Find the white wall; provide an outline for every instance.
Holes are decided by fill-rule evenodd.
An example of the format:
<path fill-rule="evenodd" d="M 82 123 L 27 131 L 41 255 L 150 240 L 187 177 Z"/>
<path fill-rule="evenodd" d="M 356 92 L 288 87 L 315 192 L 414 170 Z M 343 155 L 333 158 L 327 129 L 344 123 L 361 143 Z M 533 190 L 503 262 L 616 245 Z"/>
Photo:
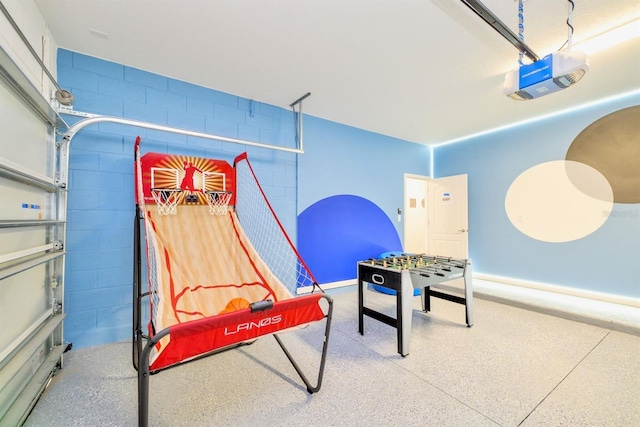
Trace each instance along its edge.
<path fill-rule="evenodd" d="M 56 52 L 58 47 L 36 5 L 33 0 L 1 0 L 3 4 L 32 47 L 38 54 L 52 75 L 56 77 Z M 31 81 L 49 99 L 54 87 L 49 81 L 48 77 L 41 70 L 39 65 L 4 15 L 0 13 L 0 44 L 3 48 Z"/>

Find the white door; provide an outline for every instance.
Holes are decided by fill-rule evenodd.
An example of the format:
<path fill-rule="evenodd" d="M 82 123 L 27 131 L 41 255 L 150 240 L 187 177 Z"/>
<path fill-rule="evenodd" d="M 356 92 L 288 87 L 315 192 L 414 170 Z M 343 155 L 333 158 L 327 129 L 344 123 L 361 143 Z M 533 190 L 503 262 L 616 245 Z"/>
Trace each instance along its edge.
<path fill-rule="evenodd" d="M 467 174 L 433 179 L 429 181 L 428 215 L 429 219 L 428 236 L 429 253 L 432 255 L 447 256 L 464 259 L 468 258 L 468 205 Z"/>
<path fill-rule="evenodd" d="M 430 178 L 423 176 L 405 174 L 404 187 L 404 251 L 410 253 L 428 253 L 428 185 Z"/>

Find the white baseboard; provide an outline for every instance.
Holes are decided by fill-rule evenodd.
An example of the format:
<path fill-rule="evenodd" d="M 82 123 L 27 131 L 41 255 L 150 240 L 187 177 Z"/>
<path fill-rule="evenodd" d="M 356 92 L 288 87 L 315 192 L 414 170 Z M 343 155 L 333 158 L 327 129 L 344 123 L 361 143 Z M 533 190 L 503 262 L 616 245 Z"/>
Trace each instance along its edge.
<path fill-rule="evenodd" d="M 354 279 L 339 281 L 320 284 L 319 285 L 322 289 L 326 290 L 339 288 L 348 286 L 352 286 L 357 284 L 357 278 Z M 312 286 L 302 287 L 297 289 L 297 294 L 306 294 L 311 292 L 313 288 Z"/>
<path fill-rule="evenodd" d="M 474 296 L 480 298 L 533 310 L 556 316 L 636 335 L 640 335 L 640 300 L 628 297 L 624 297 L 548 284 L 538 283 L 477 273 L 473 275 L 473 282 Z"/>
<path fill-rule="evenodd" d="M 473 273 L 474 283 L 477 279 L 491 282 L 517 286 L 530 289 L 535 289 L 547 292 L 577 297 L 586 299 L 636 307 L 640 308 L 640 298 L 634 298 L 621 296 L 599 292 L 566 287 L 552 284 L 522 280 L 518 279 L 499 276 L 480 273 Z"/>

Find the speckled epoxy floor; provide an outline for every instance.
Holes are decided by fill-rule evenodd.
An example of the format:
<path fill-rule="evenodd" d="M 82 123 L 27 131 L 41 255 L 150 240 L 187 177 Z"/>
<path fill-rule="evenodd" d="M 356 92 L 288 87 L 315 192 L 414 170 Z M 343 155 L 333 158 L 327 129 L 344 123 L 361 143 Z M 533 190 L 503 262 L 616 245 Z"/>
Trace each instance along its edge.
<path fill-rule="evenodd" d="M 273 338 L 264 337 L 252 344 L 154 375 L 150 382 L 150 426 L 478 426 L 640 426 L 640 337 L 478 298 L 474 300 L 474 327 L 464 326 L 464 307 L 444 301 L 434 301 L 431 316 L 414 311 L 409 355 L 404 358 L 397 354 L 395 329 L 366 317 L 364 337 L 358 333 L 357 294 L 354 287 L 332 293 L 336 303 L 323 387 L 318 393 L 310 396 Z M 137 422 L 137 379 L 131 363 L 131 343 L 117 343 L 72 351 L 65 355 L 65 367 L 55 377 L 24 425 L 28 426 L 135 426 Z M 323 324 L 319 323 L 281 335 L 310 377 L 316 375 Z M 394 314 L 394 297 L 369 291 L 367 305 Z M 420 298 L 416 296 L 413 307 L 419 309 Z"/>

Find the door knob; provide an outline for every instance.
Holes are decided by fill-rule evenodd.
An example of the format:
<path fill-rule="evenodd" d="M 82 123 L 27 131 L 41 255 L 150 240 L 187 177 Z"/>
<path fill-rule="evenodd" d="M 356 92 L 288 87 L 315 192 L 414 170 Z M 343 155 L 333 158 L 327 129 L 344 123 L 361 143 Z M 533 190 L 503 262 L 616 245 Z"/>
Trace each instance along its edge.
<path fill-rule="evenodd" d="M 468 231 L 468 229 L 463 229 L 465 228 L 457 230 L 458 232 L 463 233 Z"/>

